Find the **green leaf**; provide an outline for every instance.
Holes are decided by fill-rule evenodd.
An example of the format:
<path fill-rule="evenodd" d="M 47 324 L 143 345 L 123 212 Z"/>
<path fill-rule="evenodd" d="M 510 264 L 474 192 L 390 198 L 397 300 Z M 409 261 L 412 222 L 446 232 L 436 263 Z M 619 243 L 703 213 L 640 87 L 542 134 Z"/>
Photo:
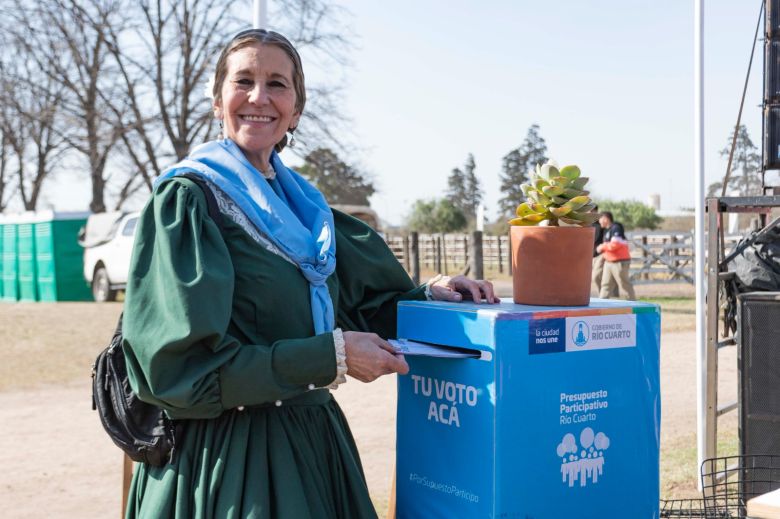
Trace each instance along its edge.
<path fill-rule="evenodd" d="M 586 213 L 573 211 L 567 215 L 569 218 L 577 220 L 586 224 L 591 224 L 598 220 L 599 215 L 595 213 Z"/>
<path fill-rule="evenodd" d="M 549 218 L 549 215 L 546 213 L 541 213 L 539 214 L 531 214 L 523 217 L 523 221 L 524 220 L 528 222 L 536 223 L 540 222 Z"/>
<path fill-rule="evenodd" d="M 572 188 L 565 188 L 562 196 L 563 196 L 570 199 L 578 196 L 587 195 L 589 194 L 589 192 Z"/>
<path fill-rule="evenodd" d="M 559 218 L 560 221 L 570 226 L 583 226 L 587 225 L 586 223 L 575 219 L 573 219 L 568 216 L 564 216 Z"/>
<path fill-rule="evenodd" d="M 564 177 L 560 176 L 557 176 L 550 179 L 550 184 L 564 188 L 568 188 L 571 181 L 568 179 Z"/>
<path fill-rule="evenodd" d="M 558 196 L 562 194 L 564 189 L 562 187 L 556 186 L 545 186 L 541 189 L 545 195 L 549 197 L 553 197 Z"/>
<path fill-rule="evenodd" d="M 522 217 L 526 215 L 534 213 L 534 211 L 531 207 L 528 202 L 524 202 L 519 205 L 518 206 L 516 210 L 516 214 L 518 217 Z"/>
<path fill-rule="evenodd" d="M 551 199 L 546 196 L 542 193 L 536 190 L 533 190 L 529 192 L 528 198 L 533 201 L 541 204 L 546 207 L 551 203 Z"/>
<path fill-rule="evenodd" d="M 537 178 L 534 182 L 534 187 L 539 190 L 542 190 L 545 186 L 549 186 L 550 182 L 549 181 L 542 178 Z"/>
<path fill-rule="evenodd" d="M 548 162 L 541 167 L 540 176 L 545 179 L 551 179 L 555 177 L 559 176 L 559 172 L 557 168 L 553 165 Z"/>
<path fill-rule="evenodd" d="M 529 192 L 532 188 L 532 186 L 528 184 L 521 184 L 520 188 L 524 196 L 528 197 Z"/>
<path fill-rule="evenodd" d="M 560 206 L 569 201 L 565 198 L 560 196 L 556 196 L 551 198 L 551 203 Z"/>
<path fill-rule="evenodd" d="M 532 222 L 528 221 L 523 218 L 518 217 L 513 219 L 509 220 L 509 225 L 516 226 L 532 226 L 536 225 L 536 222 Z"/>
<path fill-rule="evenodd" d="M 560 171 L 561 176 L 565 177 L 571 180 L 578 179 L 576 178 L 580 177 L 581 172 L 578 166 L 574 165 L 568 165 L 563 167 Z"/>
<path fill-rule="evenodd" d="M 566 203 L 565 206 L 570 206 L 571 210 L 578 210 L 590 202 L 590 197 L 582 195 L 573 198 Z"/>
<path fill-rule="evenodd" d="M 582 190 L 587 183 L 589 179 L 589 177 L 579 177 L 575 179 L 574 179 L 571 185 L 572 188 Z"/>
<path fill-rule="evenodd" d="M 552 214 L 557 217 L 562 217 L 566 215 L 573 210 L 572 209 L 572 208 L 567 206 L 570 204 L 564 204 L 563 206 L 559 207 L 553 207 L 549 209 Z"/>

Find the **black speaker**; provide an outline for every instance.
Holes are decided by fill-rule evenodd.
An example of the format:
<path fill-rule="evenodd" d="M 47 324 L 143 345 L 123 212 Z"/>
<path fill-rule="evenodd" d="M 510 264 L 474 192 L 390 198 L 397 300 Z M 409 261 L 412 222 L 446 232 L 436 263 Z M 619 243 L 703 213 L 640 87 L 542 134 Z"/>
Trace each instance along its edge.
<path fill-rule="evenodd" d="M 780 104 L 765 104 L 764 109 L 764 169 L 780 169 Z"/>
<path fill-rule="evenodd" d="M 740 455 L 780 455 L 780 292 L 751 292 L 739 295 L 738 314 L 738 361 L 739 383 L 739 433 Z"/>
<path fill-rule="evenodd" d="M 765 102 L 769 104 L 773 103 L 780 102 L 780 39 L 765 40 L 765 72 L 764 76 L 765 86 L 764 90 Z"/>
<path fill-rule="evenodd" d="M 780 36 L 780 0 L 766 0 L 765 3 L 766 13 L 765 18 L 766 22 L 766 26 L 765 30 L 767 38 L 772 38 Z"/>

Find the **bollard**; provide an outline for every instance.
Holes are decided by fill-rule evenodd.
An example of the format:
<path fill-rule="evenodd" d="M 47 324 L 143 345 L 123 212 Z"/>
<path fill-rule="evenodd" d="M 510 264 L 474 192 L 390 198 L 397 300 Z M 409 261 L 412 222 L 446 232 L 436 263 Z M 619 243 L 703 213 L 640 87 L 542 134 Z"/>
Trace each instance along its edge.
<path fill-rule="evenodd" d="M 441 241 L 441 237 L 437 236 L 434 241 L 434 264 L 436 273 L 442 273 L 442 258 Z"/>
<path fill-rule="evenodd" d="M 406 271 L 409 272 L 411 268 L 409 254 L 410 247 L 409 246 L 410 237 L 407 235 L 403 237 L 402 241 L 403 257 L 403 264 Z"/>
<path fill-rule="evenodd" d="M 409 237 L 410 241 L 410 247 L 409 261 L 411 269 L 411 276 L 415 285 L 420 285 L 420 268 L 419 245 L 419 236 L 416 231 L 411 233 Z"/>
<path fill-rule="evenodd" d="M 497 256 L 498 270 L 499 274 L 503 274 L 504 268 L 503 270 L 503 265 L 501 245 L 501 236 L 496 236 L 497 250 Z"/>
<path fill-rule="evenodd" d="M 476 279 L 484 279 L 483 258 L 483 235 L 482 231 L 473 231 L 472 236 L 471 251 L 470 255 L 471 263 L 471 269 L 472 276 Z"/>

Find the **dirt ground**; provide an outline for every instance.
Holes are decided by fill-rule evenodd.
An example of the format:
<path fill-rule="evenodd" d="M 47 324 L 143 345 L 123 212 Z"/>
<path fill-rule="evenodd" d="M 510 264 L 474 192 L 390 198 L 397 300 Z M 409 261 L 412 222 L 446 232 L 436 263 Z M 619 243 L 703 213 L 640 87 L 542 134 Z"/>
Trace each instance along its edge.
<path fill-rule="evenodd" d="M 60 303 L 0 304 L 0 468 L 0 502 L 3 508 L 0 516 L 12 518 L 96 518 L 117 517 L 120 509 L 122 456 L 103 432 L 90 401 L 90 368 L 96 354 L 110 337 L 122 304 Z M 663 316 L 662 353 L 662 497 L 695 496 L 695 342 L 691 304 L 672 304 Z M 393 469 L 395 416 L 395 380 L 390 376 L 371 384 L 364 384 L 352 379 L 334 393 L 347 415 L 361 453 L 372 497 L 381 517 L 386 509 Z M 735 398 L 735 361 L 722 355 L 721 372 L 723 401 Z M 671 293 L 667 290 L 653 297 L 688 295 Z M 692 451 L 694 463 L 687 459 Z M 648 292 L 640 287 L 640 295 Z"/>

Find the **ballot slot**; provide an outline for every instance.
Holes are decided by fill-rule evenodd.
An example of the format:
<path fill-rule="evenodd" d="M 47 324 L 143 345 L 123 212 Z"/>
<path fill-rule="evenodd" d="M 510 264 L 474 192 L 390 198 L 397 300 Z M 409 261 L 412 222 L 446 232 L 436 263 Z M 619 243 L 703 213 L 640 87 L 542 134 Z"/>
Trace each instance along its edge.
<path fill-rule="evenodd" d="M 492 361 L 492 352 L 488 351 L 474 349 L 447 345 L 400 338 L 402 339 L 392 340 L 387 341 L 395 348 L 396 353 L 405 355 L 457 359 L 474 359 L 488 361 Z"/>

